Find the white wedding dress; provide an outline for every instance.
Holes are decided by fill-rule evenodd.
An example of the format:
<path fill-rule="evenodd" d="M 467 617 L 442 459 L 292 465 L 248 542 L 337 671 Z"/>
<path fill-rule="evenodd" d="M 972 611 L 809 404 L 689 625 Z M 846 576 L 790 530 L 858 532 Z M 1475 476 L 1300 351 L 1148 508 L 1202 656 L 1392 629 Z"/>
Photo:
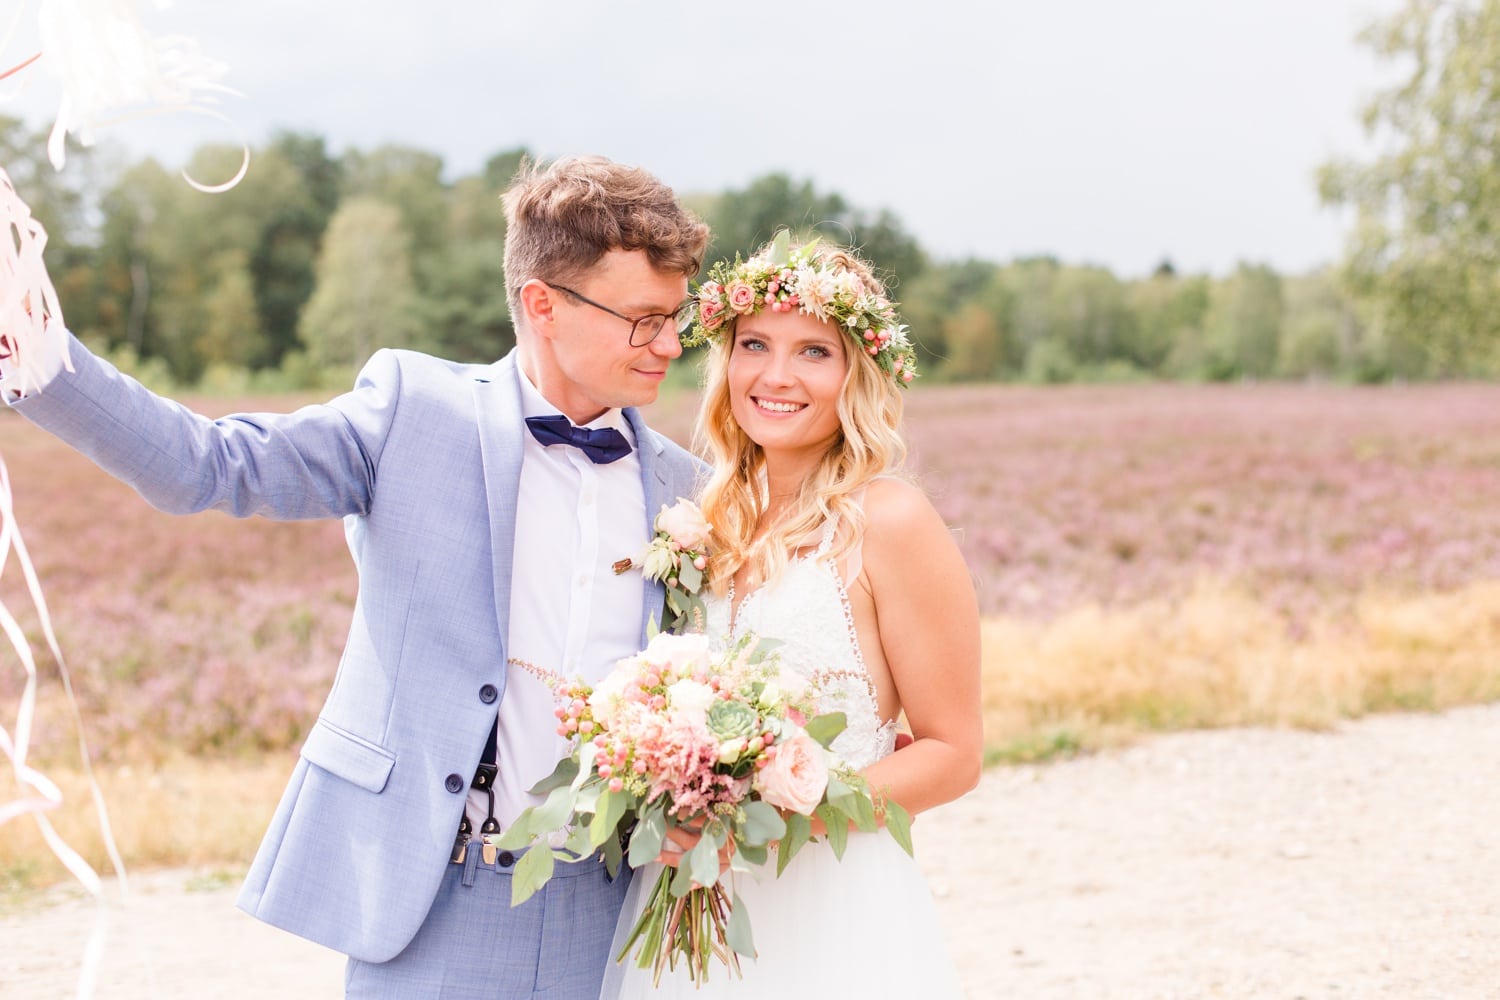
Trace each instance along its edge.
<path fill-rule="evenodd" d="M 873 833 L 852 832 L 841 861 L 824 840 L 804 846 L 778 879 L 774 851 L 766 866 L 727 875 L 750 917 L 757 958 L 741 958 L 742 980 L 716 961 L 707 983 L 695 988 L 680 961 L 677 970 L 664 972 L 659 986 L 653 987 L 651 970 L 637 969 L 633 955 L 610 965 L 601 996 L 606 1000 L 634 998 L 750 998 L 832 996 L 929 1000 L 962 996 L 957 974 L 946 951 L 932 895 L 917 865 L 884 829 Z M 707 634 L 732 641 L 747 633 L 783 641 L 777 652 L 790 668 L 830 679 L 819 709 L 845 712 L 849 726 L 831 745 L 836 756 L 855 769 L 864 768 L 894 751 L 895 724 L 881 722 L 856 635 L 845 584 L 825 553 L 834 535 L 830 524 L 817 551 L 792 561 L 778 580 L 747 595 L 730 622 L 733 598 L 707 600 Z M 654 864 L 636 871 L 620 917 L 611 959 L 618 954 L 661 870 Z"/>

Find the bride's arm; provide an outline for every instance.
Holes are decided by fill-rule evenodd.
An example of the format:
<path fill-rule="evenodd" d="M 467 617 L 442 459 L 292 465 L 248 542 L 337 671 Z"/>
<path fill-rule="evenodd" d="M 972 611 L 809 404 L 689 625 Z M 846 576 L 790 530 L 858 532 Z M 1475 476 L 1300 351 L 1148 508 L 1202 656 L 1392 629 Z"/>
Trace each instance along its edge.
<path fill-rule="evenodd" d="M 919 488 L 898 480 L 884 479 L 871 484 L 865 501 L 864 572 L 873 596 L 882 648 L 914 741 L 866 770 L 872 790 L 890 796 L 913 814 L 957 798 L 978 784 L 984 743 L 981 716 L 979 616 L 970 572 L 940 515 Z"/>

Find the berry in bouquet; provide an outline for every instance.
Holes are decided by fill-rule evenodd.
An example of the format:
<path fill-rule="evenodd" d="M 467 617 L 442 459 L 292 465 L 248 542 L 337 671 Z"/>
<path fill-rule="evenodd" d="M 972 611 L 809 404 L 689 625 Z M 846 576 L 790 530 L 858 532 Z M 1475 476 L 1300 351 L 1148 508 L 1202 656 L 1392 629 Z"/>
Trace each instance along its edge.
<path fill-rule="evenodd" d="M 497 841 L 505 849 L 528 848 L 513 872 L 513 906 L 527 899 L 551 877 L 556 861 L 579 861 L 600 852 L 613 875 L 625 861 L 638 868 L 658 859 L 669 839 L 694 842 L 675 867 L 664 867 L 648 894 L 648 903 L 615 960 L 622 961 L 632 952 L 639 967 L 661 973 L 684 962 L 693 982 L 705 982 L 716 962 L 738 975 L 739 957 L 755 955 L 749 915 L 733 889 L 734 873 L 774 862 L 778 876 L 797 852 L 814 838 L 814 820 L 820 820 L 833 853 L 841 859 L 851 827 L 874 832 L 882 824 L 910 854 L 910 818 L 895 801 L 877 799 L 861 775 L 837 764 L 827 748 L 845 727 L 843 713 L 817 714 L 818 681 L 786 669 L 775 654 L 775 641 L 751 635 L 717 653 L 704 635 L 659 633 L 640 653 L 624 659 L 594 687 L 553 676 L 560 733 L 575 738 L 572 751 L 532 793 L 546 796 L 542 804 L 527 809 Z M 557 831 L 567 831 L 562 847 L 553 847 Z"/>

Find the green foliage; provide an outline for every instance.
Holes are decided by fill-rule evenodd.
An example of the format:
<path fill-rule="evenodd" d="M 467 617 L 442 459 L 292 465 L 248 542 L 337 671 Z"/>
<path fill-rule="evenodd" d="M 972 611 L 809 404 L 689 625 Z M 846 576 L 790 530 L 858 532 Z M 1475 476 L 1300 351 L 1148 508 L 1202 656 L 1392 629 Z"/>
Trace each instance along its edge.
<path fill-rule="evenodd" d="M 409 237 L 397 208 L 370 196 L 345 200 L 331 222 L 317 264 L 317 288 L 302 316 L 299 332 L 313 362 L 319 366 L 358 369 L 378 347 L 407 346 L 417 329 L 415 313 L 416 293 L 411 271 Z"/>
<path fill-rule="evenodd" d="M 784 174 L 774 173 L 759 178 L 742 190 L 725 192 L 704 207 L 705 219 L 713 229 L 712 258 L 732 258 L 737 252 L 747 257 L 781 230 L 789 228 L 799 239 L 816 235 L 833 242 L 855 246 L 886 276 L 910 282 L 926 268 L 926 257 L 914 237 L 906 232 L 897 218 L 887 210 L 870 213 L 852 206 L 840 194 L 819 194 L 809 180 L 797 184 Z M 902 295 L 892 286 L 892 298 L 901 299 Z"/>
<path fill-rule="evenodd" d="M 773 172 L 734 190 L 685 198 L 715 229 L 711 257 L 751 252 L 780 228 L 858 246 L 892 282 L 927 382 L 1006 379 L 1045 383 L 1144 379 L 1337 378 L 1361 381 L 1500 372 L 1500 178 L 1491 168 L 1493 136 L 1500 135 L 1500 86 L 1489 69 L 1500 55 L 1500 0 L 1415 0 L 1364 36 L 1377 52 L 1410 65 L 1407 80 L 1371 102 L 1366 123 L 1399 142 L 1389 155 L 1370 164 L 1331 164 L 1320 177 L 1324 198 L 1353 208 L 1358 219 L 1344 269 L 1289 276 L 1249 263 L 1222 277 L 1182 273 L 1166 259 L 1149 276 L 1127 281 L 1102 268 L 1066 264 L 1052 257 L 934 262 L 889 211 L 856 207 L 840 194 Z M 71 329 L 177 386 L 341 389 L 359 360 L 378 347 L 405 345 L 462 361 L 488 362 L 516 343 L 504 296 L 502 194 L 528 153 L 520 148 L 498 152 L 471 175 L 447 179 L 439 156 L 399 145 L 331 155 L 322 136 L 282 131 L 254 151 L 245 181 L 224 195 L 203 195 L 151 158 L 126 164 L 107 147 L 73 151 L 68 172 L 51 171 L 40 134 L 0 116 L 0 157 L 49 233 L 48 262 Z M 239 168 L 240 148 L 205 145 L 186 168 L 205 182 L 223 179 Z M 691 362 L 676 366 L 673 385 L 692 385 Z"/>
<path fill-rule="evenodd" d="M 1367 163 L 1336 161 L 1324 166 L 1318 183 L 1325 203 L 1351 207 L 1357 218 L 1348 246 L 1345 276 L 1355 296 L 1371 317 L 1371 344 L 1360 353 L 1362 365 L 1388 368 L 1391 373 L 1418 377 L 1500 372 L 1500 191 L 1496 138 L 1500 129 L 1500 0 L 1409 0 L 1401 10 L 1371 25 L 1360 38 L 1380 58 L 1400 69 L 1401 80 L 1369 100 L 1362 115 L 1367 132 L 1382 139 L 1386 152 Z"/>
<path fill-rule="evenodd" d="M 1220 380 L 1249 377 L 1266 377 L 1272 373 L 1280 346 L 1283 305 L 1280 277 L 1268 267 L 1241 263 L 1231 277 L 1215 286 L 1205 324 L 1206 349 L 1200 374 L 1211 379 Z"/>

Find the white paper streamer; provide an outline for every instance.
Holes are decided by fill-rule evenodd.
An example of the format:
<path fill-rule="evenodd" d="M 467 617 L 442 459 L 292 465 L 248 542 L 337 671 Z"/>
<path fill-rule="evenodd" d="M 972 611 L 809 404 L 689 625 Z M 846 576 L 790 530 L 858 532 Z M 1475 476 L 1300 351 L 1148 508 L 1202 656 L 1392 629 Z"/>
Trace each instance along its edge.
<path fill-rule="evenodd" d="M 60 304 L 46 268 L 43 255 L 47 239 L 45 231 L 16 192 L 6 172 L 0 167 L 0 219 L 9 238 L 0 242 L 0 370 L 6 375 L 5 390 L 17 389 L 24 394 L 38 389 L 53 372 L 48 372 L 42 360 L 55 355 L 61 350 L 56 344 L 46 344 L 47 337 L 59 338 L 64 325 Z"/>
<path fill-rule="evenodd" d="M 28 674 L 12 732 L 0 724 L 0 752 L 7 758 L 23 797 L 0 805 L 0 825 L 29 814 L 33 818 L 50 850 L 97 901 L 95 926 L 87 942 L 78 985 L 78 997 L 92 997 L 105 939 L 106 916 L 101 879 L 91 866 L 56 831 L 45 813 L 61 804 L 62 795 L 56 784 L 27 762 L 35 704 L 38 673 L 34 654 L 21 626 L 4 602 L 0 602 L 0 628 Z M 76 698 L 33 565 L 15 521 L 8 470 L 0 458 L 0 575 L 14 552 L 36 610 L 44 636 L 57 665 L 78 740 L 81 759 L 100 826 L 104 845 L 124 891 L 128 891 L 126 870 L 113 835 L 102 790 L 94 774 Z"/>
<path fill-rule="evenodd" d="M 135 108 L 150 107 L 159 112 L 191 110 L 203 112 L 216 103 L 218 95 L 235 93 L 219 83 L 228 66 L 203 55 L 195 41 L 184 36 L 151 37 L 139 20 L 136 0 L 41 0 L 39 18 L 43 65 L 62 85 L 62 101 L 48 141 L 49 160 L 60 170 L 65 163 L 65 138 L 70 133 L 85 146 L 94 144 L 94 129 L 109 123 L 108 114 Z"/>

